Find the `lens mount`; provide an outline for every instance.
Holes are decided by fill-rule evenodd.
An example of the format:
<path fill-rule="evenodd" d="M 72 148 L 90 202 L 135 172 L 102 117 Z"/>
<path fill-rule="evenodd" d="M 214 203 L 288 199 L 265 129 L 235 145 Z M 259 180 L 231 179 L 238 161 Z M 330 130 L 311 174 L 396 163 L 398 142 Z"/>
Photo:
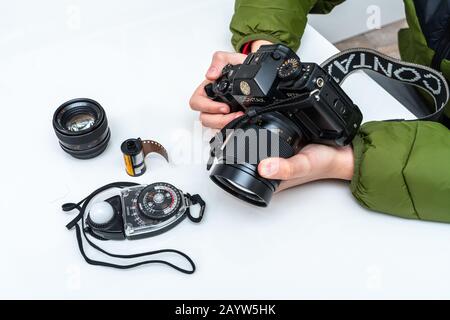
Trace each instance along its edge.
<path fill-rule="evenodd" d="M 83 159 L 89 159 L 98 156 L 105 150 L 110 139 L 110 132 L 106 115 L 104 110 L 99 103 L 91 99 L 83 98 L 79 98 L 68 101 L 61 105 L 55 112 L 53 118 L 53 127 L 63 150 L 76 158 Z"/>

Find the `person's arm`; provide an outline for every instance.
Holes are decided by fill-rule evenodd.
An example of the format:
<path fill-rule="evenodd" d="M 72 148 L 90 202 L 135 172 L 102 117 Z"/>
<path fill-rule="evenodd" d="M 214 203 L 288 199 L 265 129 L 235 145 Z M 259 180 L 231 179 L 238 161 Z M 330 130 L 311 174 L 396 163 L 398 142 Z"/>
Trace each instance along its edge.
<path fill-rule="evenodd" d="M 323 179 L 334 179 L 351 180 L 352 193 L 361 204 L 369 209 L 402 217 L 435 221 L 450 222 L 450 131 L 439 123 L 415 121 L 407 122 L 379 122 L 364 123 L 353 142 L 353 147 L 337 148 L 320 145 L 308 145 L 297 155 L 288 159 L 270 158 L 263 160 L 259 165 L 258 170 L 261 176 L 271 179 L 282 179 L 280 190 L 311 181 Z M 296 50 L 305 25 L 308 9 L 315 3 L 311 10 L 325 12 L 341 1 L 285 0 L 262 1 L 252 0 L 237 0 L 236 9 L 231 26 L 235 48 L 239 51 L 242 45 L 251 42 L 251 52 L 266 41 L 284 43 Z M 229 120 L 224 117 L 234 117 L 239 115 L 216 115 L 205 113 L 207 99 L 200 101 L 195 94 L 191 100 L 191 107 L 202 112 L 202 122 L 213 127 L 221 127 Z M 211 81 L 216 79 L 220 68 L 226 63 L 236 58 L 243 60 L 244 56 L 237 54 L 220 54 L 216 55 L 206 77 Z M 290 19 L 295 19 L 293 25 L 285 24 Z M 298 17 L 293 14 L 299 10 L 303 12 Z M 266 22 L 264 20 L 269 14 L 274 16 Z M 210 119 L 205 116 L 218 118 Z"/>
<path fill-rule="evenodd" d="M 231 41 L 236 51 L 240 52 L 243 45 L 249 42 L 257 40 L 265 40 L 274 43 L 283 43 L 296 50 L 300 44 L 300 38 L 303 33 L 307 20 L 307 15 L 314 5 L 317 0 L 236 0 L 235 5 L 235 12 L 231 21 L 230 28 L 233 34 Z"/>
<path fill-rule="evenodd" d="M 450 130 L 438 123 L 421 121 L 387 122 L 378 121 L 364 124 L 353 142 L 355 161 L 355 169 L 351 184 L 352 193 L 360 203 L 369 209 L 407 218 L 446 222 L 450 222 Z"/>
<path fill-rule="evenodd" d="M 335 148 L 318 145 L 308 145 L 297 155 L 289 159 L 269 158 L 262 161 L 259 165 L 259 172 L 263 177 L 283 180 L 280 186 L 281 190 L 311 181 L 323 179 L 336 179 L 351 180 L 351 191 L 360 204 L 369 209 L 405 218 L 445 222 L 450 222 L 450 130 L 440 123 L 423 121 L 375 121 L 363 124 L 352 143 L 353 147 Z"/>
<path fill-rule="evenodd" d="M 284 43 L 295 51 L 298 49 L 307 21 L 307 16 L 309 12 L 318 13 L 328 13 L 336 5 L 343 2 L 345 0 L 236 0 L 235 5 L 235 11 L 230 26 L 232 33 L 232 43 L 236 51 L 240 52 L 245 44 L 257 40 L 265 40 L 274 43 Z"/>

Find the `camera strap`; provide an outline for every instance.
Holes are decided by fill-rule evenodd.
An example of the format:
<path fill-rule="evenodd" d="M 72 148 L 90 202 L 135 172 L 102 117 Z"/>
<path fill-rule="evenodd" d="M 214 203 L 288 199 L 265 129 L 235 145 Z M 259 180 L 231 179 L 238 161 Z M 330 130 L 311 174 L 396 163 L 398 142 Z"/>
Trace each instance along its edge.
<path fill-rule="evenodd" d="M 138 185 L 137 183 L 123 182 L 118 182 L 106 185 L 98 189 L 82 200 L 77 203 L 67 203 L 62 206 L 63 211 L 68 212 L 74 210 L 78 210 L 79 214 L 69 223 L 65 227 L 70 230 L 75 227 L 77 243 L 81 254 L 87 263 L 93 265 L 109 267 L 120 269 L 129 269 L 147 264 L 161 264 L 166 265 L 180 272 L 187 274 L 194 274 L 196 267 L 192 259 L 187 255 L 180 251 L 172 249 L 163 249 L 154 251 L 150 251 L 136 254 L 123 255 L 111 253 L 101 248 L 89 239 L 86 234 L 84 218 L 87 206 L 92 199 L 99 194 L 111 188 L 124 188 Z M 121 259 L 132 259 L 159 254 L 170 253 L 178 255 L 187 260 L 191 267 L 191 269 L 184 269 L 168 261 L 155 259 L 142 261 L 130 264 L 115 264 L 91 259 L 86 255 L 83 245 L 83 237 L 90 246 L 108 256 Z M 199 195 L 189 196 L 192 204 L 201 204 L 201 209 L 199 217 L 192 217 L 189 211 L 188 216 L 192 221 L 199 222 L 203 215 L 205 204 Z"/>
<path fill-rule="evenodd" d="M 417 119 L 441 122 L 444 120 L 443 113 L 450 97 L 449 88 L 446 78 L 440 72 L 428 67 L 412 63 L 404 62 L 400 60 L 390 57 L 372 49 L 360 48 L 355 48 L 342 51 L 326 60 L 321 66 L 338 84 L 342 84 L 347 77 L 354 72 L 360 70 L 370 70 L 390 79 L 418 87 L 426 91 L 433 98 L 436 108 L 427 115 Z"/>

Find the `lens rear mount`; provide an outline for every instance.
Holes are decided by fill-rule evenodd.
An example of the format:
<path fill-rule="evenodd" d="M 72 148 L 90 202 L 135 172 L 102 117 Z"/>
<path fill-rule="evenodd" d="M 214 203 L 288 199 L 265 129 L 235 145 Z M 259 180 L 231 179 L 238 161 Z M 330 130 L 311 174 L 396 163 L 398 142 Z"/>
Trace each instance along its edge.
<path fill-rule="evenodd" d="M 106 148 L 110 139 L 110 131 L 105 111 L 99 103 L 91 99 L 83 98 L 68 101 L 61 105 L 55 112 L 53 118 L 53 126 L 60 143 L 62 149 L 74 157 L 80 159 L 89 159 L 100 155 Z"/>

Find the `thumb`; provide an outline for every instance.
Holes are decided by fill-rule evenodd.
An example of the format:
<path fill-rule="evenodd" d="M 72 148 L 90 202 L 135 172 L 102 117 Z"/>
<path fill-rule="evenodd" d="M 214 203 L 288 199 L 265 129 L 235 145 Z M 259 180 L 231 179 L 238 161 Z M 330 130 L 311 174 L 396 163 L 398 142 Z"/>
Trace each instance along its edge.
<path fill-rule="evenodd" d="M 221 74 L 223 68 L 228 64 L 233 64 L 233 65 L 242 63 L 243 60 L 245 60 L 246 55 L 237 53 L 232 53 L 219 51 L 214 53 L 211 64 L 206 74 L 206 78 L 211 81 L 213 81 L 219 78 Z"/>
<path fill-rule="evenodd" d="M 282 180 L 288 180 L 301 177 L 308 175 L 311 170 L 309 159 L 305 155 L 301 154 L 298 154 L 288 159 L 278 158 L 269 158 L 262 160 L 258 166 L 258 171 L 261 176 L 265 178 L 271 179 Z"/>

